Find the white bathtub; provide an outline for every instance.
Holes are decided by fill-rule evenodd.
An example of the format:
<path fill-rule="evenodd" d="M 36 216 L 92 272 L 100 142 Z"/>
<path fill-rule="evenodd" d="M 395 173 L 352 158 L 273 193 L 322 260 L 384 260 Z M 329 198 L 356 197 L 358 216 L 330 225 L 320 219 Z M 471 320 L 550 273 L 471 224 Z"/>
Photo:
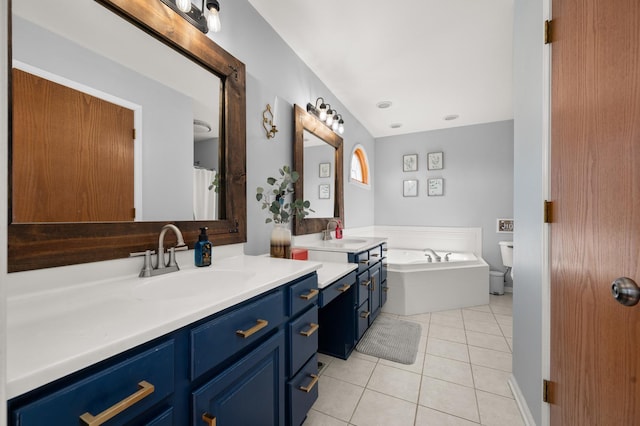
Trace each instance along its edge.
<path fill-rule="evenodd" d="M 443 261 L 438 262 L 434 259 L 429 263 L 424 250 L 402 249 L 389 248 L 386 255 L 388 295 L 387 303 L 383 307 L 384 312 L 401 315 L 409 315 L 489 304 L 489 266 L 482 258 L 470 253 L 462 253 L 452 252 L 449 256 L 449 261 L 445 261 L 445 255 L 450 252 L 436 251 Z"/>

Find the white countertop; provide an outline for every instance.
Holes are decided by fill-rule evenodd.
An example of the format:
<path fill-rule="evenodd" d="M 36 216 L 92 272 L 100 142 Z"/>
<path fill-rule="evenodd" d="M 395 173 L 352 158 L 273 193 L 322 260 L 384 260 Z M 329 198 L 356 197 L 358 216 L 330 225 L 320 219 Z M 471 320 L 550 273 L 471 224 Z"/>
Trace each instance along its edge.
<path fill-rule="evenodd" d="M 387 241 L 386 238 L 367 237 L 351 236 L 340 239 L 322 240 L 316 235 L 312 235 L 313 239 L 306 236 L 295 238 L 294 245 L 297 248 L 305 248 L 309 250 L 313 250 L 348 253 L 356 253 L 370 249 Z"/>
<path fill-rule="evenodd" d="M 337 280 L 348 274 L 350 272 L 357 269 L 358 265 L 354 263 L 325 262 L 322 262 L 321 268 L 317 270 L 318 280 L 318 287 L 322 289 L 328 286 Z"/>
<path fill-rule="evenodd" d="M 135 276 L 92 282 L 85 285 L 63 288 L 7 298 L 7 398 L 12 398 L 100 361 L 175 330 L 310 273 L 320 268 L 325 285 L 350 271 L 342 272 L 349 264 L 327 265 L 311 261 L 298 261 L 241 255 L 217 260 L 209 268 L 184 267 L 181 271 L 150 278 L 139 278 Z"/>

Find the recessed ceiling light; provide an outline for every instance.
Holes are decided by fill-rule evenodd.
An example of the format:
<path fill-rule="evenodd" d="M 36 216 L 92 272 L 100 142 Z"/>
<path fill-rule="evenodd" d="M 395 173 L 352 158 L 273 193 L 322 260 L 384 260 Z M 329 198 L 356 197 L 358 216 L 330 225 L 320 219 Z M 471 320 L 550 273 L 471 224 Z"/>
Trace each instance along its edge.
<path fill-rule="evenodd" d="M 396 129 L 401 127 L 403 125 L 400 123 L 394 123 L 390 125 L 391 128 Z"/>
<path fill-rule="evenodd" d="M 392 106 L 392 102 L 390 101 L 381 101 L 377 103 L 376 106 L 381 109 L 386 109 L 391 107 Z"/>
<path fill-rule="evenodd" d="M 193 122 L 194 126 L 194 133 L 208 133 L 212 131 L 212 127 L 207 122 L 200 120 L 196 119 L 195 118 Z"/>
<path fill-rule="evenodd" d="M 451 115 L 446 115 L 444 118 L 444 120 L 449 121 L 454 120 L 460 117 L 459 116 L 458 114 L 449 114 Z"/>

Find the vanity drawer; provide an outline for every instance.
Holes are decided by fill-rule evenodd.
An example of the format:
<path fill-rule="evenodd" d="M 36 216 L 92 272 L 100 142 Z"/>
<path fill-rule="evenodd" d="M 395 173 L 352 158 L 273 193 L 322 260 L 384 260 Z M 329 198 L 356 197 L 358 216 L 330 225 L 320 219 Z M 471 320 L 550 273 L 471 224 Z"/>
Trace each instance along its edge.
<path fill-rule="evenodd" d="M 361 305 L 358 309 L 357 314 L 357 331 L 356 340 L 360 340 L 366 331 L 369 326 L 369 320 L 370 314 L 369 305 L 368 301 Z"/>
<path fill-rule="evenodd" d="M 302 423 L 311 407 L 318 398 L 318 366 L 317 355 L 314 355 L 302 368 L 298 374 L 287 383 L 287 391 L 288 407 L 287 414 L 288 420 L 287 425 L 298 426 Z"/>
<path fill-rule="evenodd" d="M 310 357 L 317 352 L 318 346 L 318 310 L 317 305 L 313 307 L 297 319 L 289 323 L 288 328 L 288 366 L 287 377 L 292 377 Z"/>
<path fill-rule="evenodd" d="M 365 252 L 355 253 L 356 254 L 350 253 L 348 256 L 349 262 L 358 264 L 358 274 L 368 269 L 369 265 L 369 251 L 363 251 Z"/>
<path fill-rule="evenodd" d="M 170 395 L 174 392 L 174 341 L 170 340 L 76 382 L 30 403 L 13 410 L 12 424 L 23 426 L 50 424 L 77 425 L 87 424 L 80 420 L 96 417 L 125 400 L 129 399 L 128 407 L 116 414 L 110 424 L 123 424 L 131 421 Z M 135 394 L 139 399 L 132 398 Z"/>
<path fill-rule="evenodd" d="M 352 270 L 352 272 L 339 279 L 329 286 L 323 289 L 319 297 L 319 307 L 322 308 L 328 304 L 337 297 L 348 291 L 351 286 L 355 284 L 356 278 L 356 272 Z"/>
<path fill-rule="evenodd" d="M 378 246 L 369 250 L 369 264 L 372 265 L 375 263 L 381 261 L 384 256 L 384 254 L 382 250 L 382 246 Z"/>
<path fill-rule="evenodd" d="M 288 287 L 288 301 L 287 303 L 289 316 L 294 316 L 296 313 L 301 311 L 311 304 L 315 304 L 318 299 L 319 292 L 318 287 L 317 275 L 315 273 Z"/>
<path fill-rule="evenodd" d="M 358 275 L 357 279 L 358 297 L 357 304 L 360 305 L 368 299 L 371 286 L 370 274 L 368 270 Z"/>
<path fill-rule="evenodd" d="M 201 325 L 190 331 L 191 353 L 191 360 L 190 379 L 194 379 L 261 338 L 280 325 L 285 320 L 284 309 L 284 297 L 282 291 L 277 291 L 254 302 L 234 310 Z"/>

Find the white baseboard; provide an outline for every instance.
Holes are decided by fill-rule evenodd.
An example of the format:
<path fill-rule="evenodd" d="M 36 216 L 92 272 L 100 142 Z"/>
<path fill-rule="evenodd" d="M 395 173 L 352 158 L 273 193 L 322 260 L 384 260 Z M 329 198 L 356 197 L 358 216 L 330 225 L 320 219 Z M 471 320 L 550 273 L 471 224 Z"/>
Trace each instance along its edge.
<path fill-rule="evenodd" d="M 512 374 L 508 381 L 509 387 L 510 387 L 523 420 L 526 426 L 537 426 L 522 393 L 520 389 L 514 376 Z"/>

